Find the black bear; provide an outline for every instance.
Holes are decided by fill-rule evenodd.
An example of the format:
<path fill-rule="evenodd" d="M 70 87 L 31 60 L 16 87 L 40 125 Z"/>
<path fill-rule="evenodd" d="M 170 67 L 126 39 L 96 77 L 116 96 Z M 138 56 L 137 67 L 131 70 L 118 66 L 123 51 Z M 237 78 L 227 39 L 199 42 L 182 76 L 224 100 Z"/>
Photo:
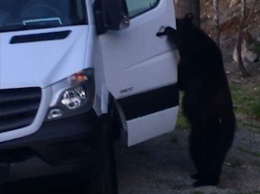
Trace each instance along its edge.
<path fill-rule="evenodd" d="M 197 181 L 192 184 L 196 187 L 210 185 L 218 185 L 225 157 L 231 146 L 235 135 L 235 116 L 233 110 L 233 105 L 228 80 L 225 73 L 221 52 L 219 48 L 209 36 L 199 28 L 192 23 L 193 15 L 188 13 L 184 18 L 176 19 L 177 30 L 167 26 L 164 31 L 157 33 L 157 36 L 167 35 L 169 41 L 175 44 L 179 50 L 180 58 L 178 66 L 178 77 L 179 89 L 184 92 L 182 103 L 184 114 L 191 125 L 191 132 L 189 138 L 189 150 L 191 158 L 198 172 L 191 177 Z"/>

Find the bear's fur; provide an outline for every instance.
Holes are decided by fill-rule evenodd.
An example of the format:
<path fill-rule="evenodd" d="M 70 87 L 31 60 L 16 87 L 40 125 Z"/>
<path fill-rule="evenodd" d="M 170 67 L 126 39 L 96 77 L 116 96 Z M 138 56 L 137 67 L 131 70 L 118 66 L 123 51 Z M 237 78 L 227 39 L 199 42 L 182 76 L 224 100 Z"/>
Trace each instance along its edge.
<path fill-rule="evenodd" d="M 235 132 L 235 116 L 233 110 L 233 105 L 228 80 L 225 73 L 221 51 L 211 38 L 199 28 L 192 23 L 193 15 L 188 13 L 184 18 L 176 19 L 177 30 L 170 27 L 166 27 L 164 32 L 158 33 L 157 36 L 167 35 L 169 41 L 177 45 L 180 56 L 180 61 L 178 65 L 178 76 L 179 89 L 184 92 L 182 103 L 184 114 L 191 125 L 191 132 L 189 138 L 189 152 L 192 159 L 197 170 L 196 174 L 191 177 L 198 180 L 192 184 L 196 187 L 210 185 L 218 185 L 223 163 L 227 153 L 232 144 Z"/>

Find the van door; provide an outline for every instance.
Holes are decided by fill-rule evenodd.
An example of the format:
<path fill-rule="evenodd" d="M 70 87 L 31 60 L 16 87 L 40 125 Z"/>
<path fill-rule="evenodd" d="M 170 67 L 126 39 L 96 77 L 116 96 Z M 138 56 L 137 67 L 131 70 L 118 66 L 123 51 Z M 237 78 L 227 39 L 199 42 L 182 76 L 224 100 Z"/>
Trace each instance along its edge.
<path fill-rule="evenodd" d="M 172 131 L 175 127 L 178 110 L 177 64 L 176 52 L 168 43 L 165 37 L 156 38 L 156 33 L 161 30 L 162 26 L 170 26 L 175 27 L 175 18 L 173 0 L 126 0 L 130 17 L 130 25 L 127 29 L 120 31 L 109 31 L 99 37 L 102 51 L 105 77 L 105 83 L 108 89 L 117 101 L 123 110 L 127 125 L 128 143 L 129 146 L 136 144 L 164 133 Z"/>

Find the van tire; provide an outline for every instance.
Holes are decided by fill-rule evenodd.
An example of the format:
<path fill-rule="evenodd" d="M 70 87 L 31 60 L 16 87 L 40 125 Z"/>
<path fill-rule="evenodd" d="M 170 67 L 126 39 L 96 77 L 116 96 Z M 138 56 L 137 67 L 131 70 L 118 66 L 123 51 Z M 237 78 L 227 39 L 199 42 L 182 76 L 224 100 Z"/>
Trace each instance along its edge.
<path fill-rule="evenodd" d="M 110 116 L 106 115 L 107 116 L 103 116 L 102 120 L 103 121 L 98 124 L 99 131 L 99 135 L 97 149 L 97 161 L 95 165 L 95 171 L 94 176 L 90 182 L 87 193 L 96 194 L 118 194 L 117 182 L 116 171 L 115 157 L 114 150 L 113 134 L 112 131 L 113 130 L 112 125 L 112 120 Z"/>

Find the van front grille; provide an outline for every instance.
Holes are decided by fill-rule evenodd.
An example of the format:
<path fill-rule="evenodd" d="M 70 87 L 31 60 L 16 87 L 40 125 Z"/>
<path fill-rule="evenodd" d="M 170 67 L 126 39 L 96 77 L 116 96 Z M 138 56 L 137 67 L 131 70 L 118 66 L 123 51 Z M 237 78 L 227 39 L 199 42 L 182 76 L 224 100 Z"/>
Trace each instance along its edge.
<path fill-rule="evenodd" d="M 0 132 L 5 132 L 15 130 L 24 127 L 29 126 L 33 121 L 35 117 L 38 110 L 41 98 L 41 88 L 35 87 L 33 88 L 8 89 L 0 90 Z"/>

